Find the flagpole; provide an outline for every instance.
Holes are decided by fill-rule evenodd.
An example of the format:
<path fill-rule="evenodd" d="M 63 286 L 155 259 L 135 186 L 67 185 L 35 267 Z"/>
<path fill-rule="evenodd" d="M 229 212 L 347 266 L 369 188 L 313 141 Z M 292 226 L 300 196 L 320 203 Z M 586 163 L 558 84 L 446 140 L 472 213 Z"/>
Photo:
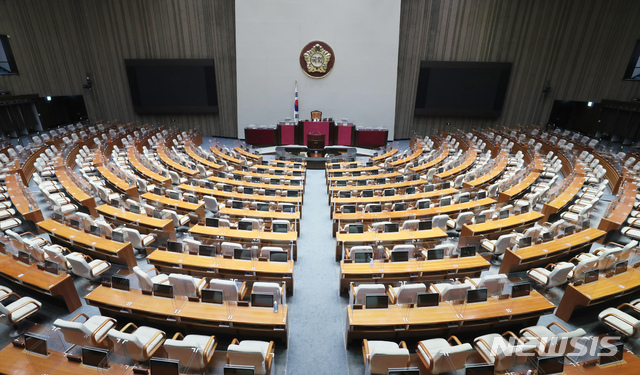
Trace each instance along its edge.
<path fill-rule="evenodd" d="M 294 122 L 297 124 L 299 121 L 299 116 L 298 97 L 298 90 L 297 79 L 295 82 L 295 88 L 294 107 Z"/>

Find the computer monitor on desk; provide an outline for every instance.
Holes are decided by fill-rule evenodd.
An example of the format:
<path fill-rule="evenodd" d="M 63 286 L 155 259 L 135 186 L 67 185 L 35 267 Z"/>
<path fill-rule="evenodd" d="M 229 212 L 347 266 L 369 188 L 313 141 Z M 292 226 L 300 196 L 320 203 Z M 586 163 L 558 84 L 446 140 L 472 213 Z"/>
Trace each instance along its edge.
<path fill-rule="evenodd" d="M 374 191 L 369 189 L 362 191 L 362 197 L 369 198 L 374 196 Z"/>
<path fill-rule="evenodd" d="M 252 231 L 253 229 L 253 223 L 250 221 L 242 221 L 242 220 L 238 222 L 238 230 L 248 231 Z"/>
<path fill-rule="evenodd" d="M 27 252 L 23 250 L 19 250 L 18 253 L 18 261 L 27 265 L 31 264 L 30 263 L 30 253 Z"/>
<path fill-rule="evenodd" d="M 234 248 L 234 259 L 249 260 L 251 260 L 252 256 L 252 252 L 251 249 L 236 248 L 235 250 Z"/>
<path fill-rule="evenodd" d="M 537 358 L 537 364 L 538 374 L 543 375 L 559 375 L 564 373 L 564 356 L 560 355 L 555 356 L 545 356 Z"/>
<path fill-rule="evenodd" d="M 530 236 L 526 236 L 521 238 L 518 240 L 518 248 L 521 248 L 530 247 L 532 243 L 532 237 Z"/>
<path fill-rule="evenodd" d="M 172 252 L 178 253 L 182 253 L 183 251 L 183 245 L 182 243 L 177 241 L 167 240 L 167 251 Z"/>
<path fill-rule="evenodd" d="M 258 202 L 256 205 L 256 210 L 259 211 L 264 212 L 268 212 L 270 209 L 270 205 L 271 204 L 267 203 Z"/>
<path fill-rule="evenodd" d="M 427 260 L 439 260 L 444 259 L 444 250 L 443 248 L 440 248 L 436 249 L 428 249 L 427 252 Z"/>
<path fill-rule="evenodd" d="M 206 245 L 200 244 L 198 250 L 198 255 L 203 256 L 215 257 L 216 255 L 216 247 L 212 245 Z"/>
<path fill-rule="evenodd" d="M 274 295 L 271 293 L 251 293 L 251 307 L 260 307 L 273 308 L 274 304 Z"/>
<path fill-rule="evenodd" d="M 295 190 L 288 190 L 287 193 L 287 197 L 291 197 L 295 198 L 299 197 L 299 191 Z"/>
<path fill-rule="evenodd" d="M 108 350 L 106 349 L 90 347 L 82 347 L 82 365 L 86 366 L 98 368 L 109 368 L 108 355 Z"/>
<path fill-rule="evenodd" d="M 49 355 L 47 347 L 47 338 L 43 336 L 35 334 L 29 333 L 24 333 L 24 342 L 26 351 L 30 353 L 38 354 L 43 356 L 47 356 Z"/>
<path fill-rule="evenodd" d="M 357 180 L 357 186 L 366 186 L 368 185 L 368 181 L 364 179 L 359 179 L 361 180 Z"/>
<path fill-rule="evenodd" d="M 172 299 L 174 294 L 173 291 L 173 285 L 167 284 L 162 284 L 154 283 L 153 286 L 153 295 L 157 297 L 169 298 Z"/>
<path fill-rule="evenodd" d="M 349 205 L 342 205 L 341 208 L 341 212 L 344 213 L 355 213 L 356 209 L 356 206 L 351 204 L 347 204 Z"/>
<path fill-rule="evenodd" d="M 365 298 L 365 308 L 368 309 L 373 309 L 388 308 L 388 297 L 385 293 L 381 295 L 367 295 Z"/>
<path fill-rule="evenodd" d="M 111 288 L 126 291 L 130 291 L 130 281 L 128 278 L 118 275 L 112 275 L 111 280 Z"/>
<path fill-rule="evenodd" d="M 418 229 L 419 231 L 426 230 L 431 230 L 432 228 L 432 220 L 423 220 L 425 221 L 420 221 L 418 224 Z"/>
<path fill-rule="evenodd" d="M 339 198 L 350 198 L 351 196 L 351 192 L 349 191 L 340 191 L 339 194 Z"/>
<path fill-rule="evenodd" d="M 216 304 L 220 305 L 223 304 L 223 291 L 218 289 L 202 289 L 201 292 L 201 302 L 206 303 Z"/>
<path fill-rule="evenodd" d="M 486 302 L 487 300 L 487 288 L 478 288 L 474 289 L 471 289 L 467 290 L 466 301 L 468 303 Z"/>
<path fill-rule="evenodd" d="M 389 368 L 387 374 L 388 375 L 420 375 L 420 371 L 419 368 L 415 367 L 409 367 L 405 368 Z"/>
<path fill-rule="evenodd" d="M 114 231 L 116 230 L 112 231 L 112 235 L 111 236 L 113 241 L 123 243 L 125 242 L 124 235 L 124 233 L 120 231 Z"/>
<path fill-rule="evenodd" d="M 179 375 L 179 360 L 176 360 L 160 358 L 152 357 L 149 361 L 149 375 Z"/>
<path fill-rule="evenodd" d="M 405 194 L 407 195 L 411 195 L 415 193 L 416 189 L 416 188 L 412 186 L 410 187 L 405 188 Z"/>
<path fill-rule="evenodd" d="M 409 250 L 393 250 L 390 255 L 390 261 L 393 262 L 408 262 L 409 258 Z"/>
<path fill-rule="evenodd" d="M 385 223 L 384 226 L 384 231 L 385 233 L 389 233 L 398 232 L 399 230 L 399 223 Z"/>
<path fill-rule="evenodd" d="M 288 260 L 288 252 L 286 251 L 270 251 L 269 256 L 269 261 L 272 262 L 287 262 Z"/>
<path fill-rule="evenodd" d="M 373 252 L 371 251 L 366 251 L 362 252 L 357 252 L 353 255 L 354 263 L 369 263 L 373 257 Z"/>
<path fill-rule="evenodd" d="M 475 256 L 476 254 L 476 245 L 466 245 L 468 246 L 464 246 L 460 247 L 460 257 L 468 257 Z"/>
<path fill-rule="evenodd" d="M 360 234 L 364 233 L 364 225 L 362 224 L 350 224 L 348 227 L 348 233 L 353 234 Z"/>
<path fill-rule="evenodd" d="M 374 213 L 378 213 L 382 212 L 382 205 L 380 204 L 371 204 L 369 207 L 369 212 Z"/>
<path fill-rule="evenodd" d="M 495 364 L 477 363 L 473 364 L 467 364 L 465 367 L 465 375 L 495 375 Z"/>
<path fill-rule="evenodd" d="M 101 227 L 100 227 L 96 225 L 91 224 L 90 229 L 90 233 L 95 236 L 101 237 L 102 236 L 102 232 Z"/>
<path fill-rule="evenodd" d="M 210 227 L 219 227 L 219 219 L 217 218 L 206 218 L 205 221 L 205 226 Z"/>
<path fill-rule="evenodd" d="M 223 184 L 223 191 L 226 192 L 233 192 L 233 187 L 234 186 L 230 185 L 225 184 L 224 186 Z"/>
<path fill-rule="evenodd" d="M 518 283 L 513 283 L 511 287 L 511 298 L 515 298 L 522 297 L 530 295 L 531 288 L 531 284 L 527 282 L 516 282 Z"/>
<path fill-rule="evenodd" d="M 420 308 L 427 307 L 435 307 L 439 306 L 439 300 L 440 296 L 439 293 L 418 293 L 416 296 L 416 307 Z"/>
<path fill-rule="evenodd" d="M 226 364 L 224 365 L 223 374 L 226 375 L 254 375 L 255 371 L 254 366 L 236 365 Z"/>
<path fill-rule="evenodd" d="M 444 197 L 446 198 L 441 198 L 439 203 L 440 207 L 443 207 L 451 205 L 451 198 L 449 197 Z"/>
<path fill-rule="evenodd" d="M 47 259 L 44 263 L 44 271 L 52 274 L 57 275 L 59 274 L 59 266 L 57 262 Z"/>

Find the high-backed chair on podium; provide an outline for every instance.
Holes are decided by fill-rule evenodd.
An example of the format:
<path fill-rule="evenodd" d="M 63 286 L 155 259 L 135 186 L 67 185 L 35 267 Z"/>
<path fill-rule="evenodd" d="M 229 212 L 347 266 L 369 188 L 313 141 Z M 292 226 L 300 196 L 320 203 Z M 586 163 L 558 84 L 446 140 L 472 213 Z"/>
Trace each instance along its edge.
<path fill-rule="evenodd" d="M 315 110 L 311 111 L 311 120 L 314 121 L 321 121 L 322 117 L 322 112 L 318 110 Z"/>

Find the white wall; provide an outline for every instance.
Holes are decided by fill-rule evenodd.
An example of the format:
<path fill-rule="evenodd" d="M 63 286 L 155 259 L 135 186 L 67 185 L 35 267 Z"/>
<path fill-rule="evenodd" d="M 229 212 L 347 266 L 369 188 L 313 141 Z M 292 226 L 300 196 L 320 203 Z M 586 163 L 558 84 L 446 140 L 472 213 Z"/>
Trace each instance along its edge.
<path fill-rule="evenodd" d="M 400 9 L 400 0 L 236 0 L 236 50 L 238 106 L 238 136 L 243 139 L 245 126 L 251 124 L 275 124 L 286 117 L 293 117 L 294 81 L 298 81 L 300 119 L 307 119 L 311 110 L 317 109 L 323 111 L 323 117 L 332 117 L 336 120 L 345 117 L 359 126 L 374 127 L 385 127 L 389 129 L 389 138 L 393 140 L 396 97 Z M 320 40 L 332 47 L 335 55 L 335 64 L 330 74 L 321 80 L 306 76 L 299 65 L 299 55 L 303 47 L 312 40 Z"/>

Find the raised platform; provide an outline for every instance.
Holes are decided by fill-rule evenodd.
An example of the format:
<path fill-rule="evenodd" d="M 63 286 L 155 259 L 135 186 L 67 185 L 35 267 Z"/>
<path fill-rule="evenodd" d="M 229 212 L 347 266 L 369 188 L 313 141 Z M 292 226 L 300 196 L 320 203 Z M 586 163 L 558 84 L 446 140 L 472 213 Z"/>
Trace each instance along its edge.
<path fill-rule="evenodd" d="M 292 145 L 288 146 L 280 146 L 276 147 L 276 156 L 303 162 L 307 162 L 307 169 L 325 169 L 325 163 L 330 160 L 345 161 L 350 158 L 355 158 L 357 154 L 356 148 L 352 147 L 336 146 L 328 146 L 322 149 L 311 149 L 305 146 L 299 146 Z"/>

